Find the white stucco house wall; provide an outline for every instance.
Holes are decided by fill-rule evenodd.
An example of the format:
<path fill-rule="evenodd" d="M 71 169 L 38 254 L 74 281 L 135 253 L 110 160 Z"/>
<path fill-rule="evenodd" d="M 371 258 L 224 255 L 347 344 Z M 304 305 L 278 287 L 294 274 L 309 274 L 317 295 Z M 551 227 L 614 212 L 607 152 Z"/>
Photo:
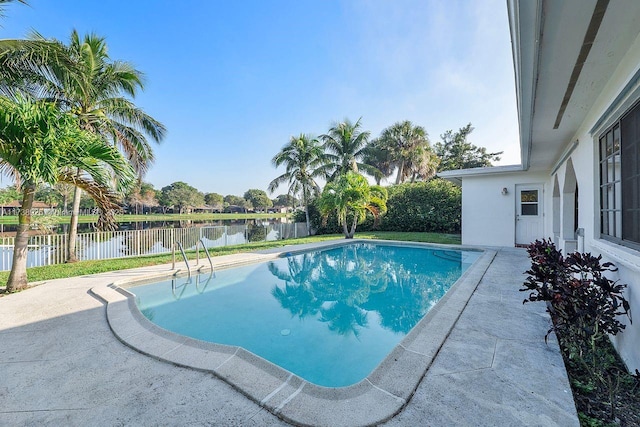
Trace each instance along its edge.
<path fill-rule="evenodd" d="M 640 0 L 507 0 L 514 64 L 521 151 L 521 165 L 442 172 L 440 176 L 460 184 L 462 188 L 462 244 L 490 246 L 510 246 L 525 245 L 536 239 L 550 237 L 566 253 L 577 250 L 601 255 L 620 269 L 612 277 L 628 285 L 626 292 L 635 321 L 632 325 L 624 318 L 628 327 L 613 341 L 629 369 L 640 369 Z"/>

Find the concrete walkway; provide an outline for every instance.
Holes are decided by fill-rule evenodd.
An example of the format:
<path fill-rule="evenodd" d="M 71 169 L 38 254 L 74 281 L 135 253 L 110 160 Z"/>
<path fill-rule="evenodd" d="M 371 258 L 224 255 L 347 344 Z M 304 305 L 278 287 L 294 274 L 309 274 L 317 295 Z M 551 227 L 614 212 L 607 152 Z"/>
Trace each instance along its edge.
<path fill-rule="evenodd" d="M 148 276 L 168 272 L 168 265 L 52 281 L 20 293 L 0 298 L 0 412 L 0 425 L 178 425 L 265 426 L 286 424 L 213 375 L 161 362 L 136 352 L 116 339 L 107 324 L 104 304 L 87 292 L 93 287 L 132 277 Z M 546 425 L 579 426 L 562 360 L 555 340 L 546 345 L 543 338 L 550 324 L 542 304 L 522 304 L 523 294 L 518 289 L 528 264 L 525 251 L 517 249 L 502 249 L 497 255 L 410 402 L 403 411 L 386 424 L 391 426 L 447 426 L 452 425 L 487 426 Z M 228 259 L 248 259 L 256 255 L 237 254 Z"/>

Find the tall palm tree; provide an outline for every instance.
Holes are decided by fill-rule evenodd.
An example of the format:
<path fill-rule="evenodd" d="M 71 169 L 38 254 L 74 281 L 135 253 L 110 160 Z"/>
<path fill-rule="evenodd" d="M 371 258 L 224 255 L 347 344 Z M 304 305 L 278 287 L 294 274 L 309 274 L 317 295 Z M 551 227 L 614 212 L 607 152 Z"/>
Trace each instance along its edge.
<path fill-rule="evenodd" d="M 159 143 L 167 130 L 163 125 L 134 104 L 129 98 L 134 98 L 138 90 L 143 88 L 143 74 L 131 64 L 123 61 L 114 61 L 109 58 L 107 46 L 104 38 L 91 34 L 80 37 L 75 29 L 71 35 L 68 46 L 56 41 L 48 41 L 38 34 L 32 36 L 32 42 L 54 46 L 49 50 L 63 53 L 47 57 L 47 62 L 38 67 L 24 67 L 29 71 L 23 75 L 29 84 L 23 85 L 24 90 L 37 97 L 52 100 L 58 104 L 61 109 L 72 113 L 82 129 L 100 136 L 105 145 L 119 147 L 141 177 L 153 160 L 153 153 L 147 137 Z M 69 235 L 67 260 L 72 262 L 77 260 L 75 250 L 81 189 L 77 187 L 74 195 Z M 16 51 L 9 51 L 8 57 L 21 59 L 26 56 L 19 44 Z M 83 171 L 77 169 L 76 173 L 79 177 Z M 28 66 L 33 61 L 27 61 Z"/>
<path fill-rule="evenodd" d="M 413 181 L 418 178 L 427 179 L 435 175 L 435 169 L 431 168 L 436 158 L 431 149 L 428 138 L 428 134 L 423 127 L 414 125 L 411 121 L 406 120 L 401 122 L 398 122 L 383 130 L 378 141 L 378 148 L 386 151 L 397 169 L 396 184 L 400 184 L 410 177 Z"/>
<path fill-rule="evenodd" d="M 345 119 L 344 121 L 333 125 L 326 134 L 320 136 L 325 148 L 328 168 L 331 172 L 329 179 L 331 181 L 335 180 L 338 176 L 345 174 L 349 171 L 358 173 L 360 170 L 374 177 L 377 171 L 374 167 L 363 162 L 365 155 L 370 132 L 361 130 L 361 118 L 353 124 L 349 119 Z"/>
<path fill-rule="evenodd" d="M 332 211 L 337 212 L 338 223 L 343 226 L 343 231 L 347 239 L 353 238 L 357 224 L 365 220 L 367 211 L 371 213 L 377 222 L 380 215 L 386 212 L 387 191 L 382 186 L 370 186 L 365 178 L 361 174 L 349 171 L 345 174 L 340 176 L 334 181 L 326 185 L 318 201 L 319 209 L 325 220 Z"/>
<path fill-rule="evenodd" d="M 382 179 L 390 177 L 393 173 L 395 168 L 395 164 L 388 149 L 382 145 L 379 139 L 375 139 L 366 146 L 364 150 L 363 163 L 375 168 L 373 176 L 376 181 L 377 185 L 380 185 Z"/>
<path fill-rule="evenodd" d="M 273 166 L 278 167 L 284 164 L 286 169 L 284 173 L 273 180 L 269 183 L 268 190 L 272 193 L 282 184 L 288 184 L 288 193 L 294 197 L 301 195 L 302 200 L 305 210 L 307 233 L 310 233 L 309 203 L 311 198 L 320 193 L 320 188 L 315 179 L 326 178 L 326 163 L 324 150 L 317 139 L 307 134 L 301 134 L 296 137 L 292 136 L 290 140 L 272 160 Z"/>
<path fill-rule="evenodd" d="M 9 293 L 27 286 L 27 274 L 26 270 L 28 235 L 31 219 L 31 210 L 36 189 L 39 184 L 54 184 L 59 181 L 71 183 L 86 190 L 101 207 L 103 224 L 113 222 L 112 214 L 118 198 L 134 181 L 136 173 L 117 149 L 105 145 L 99 137 L 80 128 L 75 117 L 69 113 L 62 112 L 52 103 L 44 101 L 33 101 L 23 97 L 14 100 L 0 96 L 0 171 L 12 175 L 20 185 L 22 192 L 22 204 L 19 214 L 19 223 L 15 241 L 12 267 L 6 288 Z M 74 168 L 84 171 L 80 175 L 68 172 Z"/>
<path fill-rule="evenodd" d="M 440 161 L 439 157 L 433 152 L 429 146 L 420 146 L 414 150 L 411 156 L 406 161 L 404 167 L 404 179 L 400 179 L 402 183 L 406 179 L 410 179 L 411 183 L 417 180 L 427 180 L 434 177 L 437 171 Z"/>

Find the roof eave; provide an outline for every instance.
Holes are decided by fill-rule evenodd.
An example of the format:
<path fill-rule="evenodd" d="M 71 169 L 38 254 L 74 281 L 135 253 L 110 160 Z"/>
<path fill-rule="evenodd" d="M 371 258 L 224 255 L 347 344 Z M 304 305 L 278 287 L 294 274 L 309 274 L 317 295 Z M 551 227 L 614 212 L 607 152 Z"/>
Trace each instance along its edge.
<path fill-rule="evenodd" d="M 525 170 L 522 165 L 503 165 L 505 166 L 486 167 L 452 170 L 440 172 L 436 175 L 439 177 L 447 180 L 459 185 L 461 184 L 463 178 L 501 174 L 514 173 L 521 172 Z"/>
<path fill-rule="evenodd" d="M 523 2 L 518 0 L 507 0 L 508 18 L 512 43 L 512 50 L 514 66 L 515 84 L 520 134 L 520 142 L 522 170 L 528 170 L 530 165 L 530 157 L 532 142 L 532 130 L 536 87 L 538 78 L 539 50 L 542 35 L 543 13 L 543 4 L 542 0 L 527 1 Z"/>

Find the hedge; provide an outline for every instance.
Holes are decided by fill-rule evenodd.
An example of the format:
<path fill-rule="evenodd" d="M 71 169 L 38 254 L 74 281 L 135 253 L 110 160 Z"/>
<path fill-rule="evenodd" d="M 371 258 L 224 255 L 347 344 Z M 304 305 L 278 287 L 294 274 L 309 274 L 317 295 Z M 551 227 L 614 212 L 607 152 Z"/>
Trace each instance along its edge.
<path fill-rule="evenodd" d="M 450 182 L 440 179 L 433 179 L 429 181 L 396 185 L 388 188 L 389 196 L 387 203 L 388 211 L 382 221 L 381 229 L 387 231 L 415 231 L 453 233 L 459 233 L 461 229 L 461 188 Z"/>
<path fill-rule="evenodd" d="M 436 178 L 426 182 L 408 183 L 386 187 L 390 196 L 387 201 L 388 212 L 380 219 L 382 220 L 376 229 L 386 231 L 460 233 L 461 227 L 461 188 L 445 180 Z M 323 227 L 321 217 L 316 206 L 312 203 L 310 207 L 310 215 L 311 227 L 318 234 L 342 233 L 342 227 L 338 226 L 335 214 L 329 216 L 327 223 Z M 371 231 L 373 227 L 373 218 L 369 216 L 363 224 L 358 225 L 357 231 Z M 296 221 L 305 222 L 304 212 L 297 212 Z"/>

